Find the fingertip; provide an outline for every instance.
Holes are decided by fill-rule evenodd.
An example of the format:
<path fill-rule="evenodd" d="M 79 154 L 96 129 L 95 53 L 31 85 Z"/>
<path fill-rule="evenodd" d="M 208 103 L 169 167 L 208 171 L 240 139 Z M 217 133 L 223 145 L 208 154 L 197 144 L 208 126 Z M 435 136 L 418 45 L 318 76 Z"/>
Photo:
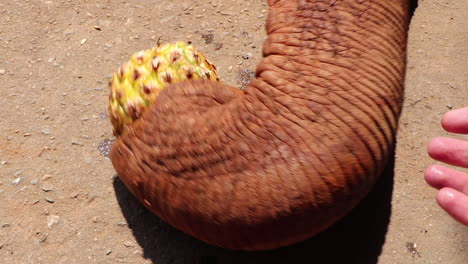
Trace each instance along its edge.
<path fill-rule="evenodd" d="M 445 148 L 445 138 L 441 137 L 436 137 L 432 139 L 431 139 L 427 146 L 427 151 L 430 157 L 436 159 L 437 159 L 437 157 Z"/>
<path fill-rule="evenodd" d="M 429 166 L 428 166 L 425 171 L 424 174 L 424 178 L 425 180 L 431 187 L 439 189 L 440 187 L 439 185 L 440 179 L 443 174 L 444 173 L 440 170 L 442 166 L 434 164 L 433 164 Z"/>
<path fill-rule="evenodd" d="M 450 188 L 446 187 L 440 190 L 437 195 L 437 201 L 440 206 L 445 209 L 448 207 L 449 209 L 456 199 L 456 191 Z"/>
<path fill-rule="evenodd" d="M 464 108 L 455 109 L 448 112 L 444 114 L 441 120 L 441 124 L 444 129 L 448 132 L 457 133 L 468 133 L 468 107 L 464 107 Z"/>
<path fill-rule="evenodd" d="M 451 188 L 442 188 L 437 195 L 437 202 L 441 208 L 442 208 L 452 217 L 456 220 L 465 225 L 468 225 L 468 196 L 465 195 Z"/>

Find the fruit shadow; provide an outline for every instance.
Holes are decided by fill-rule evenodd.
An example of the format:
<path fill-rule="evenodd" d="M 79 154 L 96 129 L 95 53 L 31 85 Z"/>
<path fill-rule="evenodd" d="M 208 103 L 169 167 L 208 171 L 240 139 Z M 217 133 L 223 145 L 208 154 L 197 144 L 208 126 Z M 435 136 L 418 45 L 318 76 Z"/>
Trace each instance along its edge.
<path fill-rule="evenodd" d="M 373 189 L 365 199 L 347 216 L 326 231 L 306 241 L 287 247 L 270 251 L 248 252 L 228 250 L 212 246 L 191 237 L 167 224 L 140 204 L 119 178 L 115 177 L 113 183 L 117 199 L 128 225 L 139 244 L 143 249 L 144 258 L 149 259 L 154 263 L 197 264 L 263 263 L 358 263 L 363 264 L 377 263 L 385 238 L 391 214 L 391 202 L 393 187 L 394 158 L 389 163 Z"/>

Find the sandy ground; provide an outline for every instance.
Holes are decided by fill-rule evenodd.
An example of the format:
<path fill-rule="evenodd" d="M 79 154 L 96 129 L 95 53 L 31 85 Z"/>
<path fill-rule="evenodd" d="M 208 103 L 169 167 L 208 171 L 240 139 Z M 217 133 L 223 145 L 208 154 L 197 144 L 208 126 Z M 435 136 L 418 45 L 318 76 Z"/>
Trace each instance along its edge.
<path fill-rule="evenodd" d="M 162 42 L 189 39 L 216 64 L 223 80 L 235 86 L 242 86 L 242 76 L 249 75 L 261 57 L 261 48 L 264 37 L 264 21 L 267 7 L 264 1 L 245 0 L 231 1 L 212 0 L 106 1 L 86 0 L 82 1 L 2 0 L 0 6 L 0 167 L 0 263 L 390 263 L 468 263 L 468 230 L 447 216 L 436 204 L 434 199 L 436 192 L 423 182 L 423 169 L 432 162 L 425 152 L 425 144 L 432 137 L 447 134 L 439 127 L 439 118 L 449 109 L 468 105 L 468 21 L 465 16 L 468 9 L 468 1 L 421 0 L 411 24 L 405 102 L 399 130 L 395 164 L 391 163 L 373 192 L 348 217 L 326 232 L 303 243 L 271 252 L 249 253 L 228 251 L 206 245 L 175 230 L 141 207 L 116 177 L 111 163 L 102 153 L 113 134 L 106 113 L 108 76 L 134 51 L 151 47 L 160 37 Z"/>

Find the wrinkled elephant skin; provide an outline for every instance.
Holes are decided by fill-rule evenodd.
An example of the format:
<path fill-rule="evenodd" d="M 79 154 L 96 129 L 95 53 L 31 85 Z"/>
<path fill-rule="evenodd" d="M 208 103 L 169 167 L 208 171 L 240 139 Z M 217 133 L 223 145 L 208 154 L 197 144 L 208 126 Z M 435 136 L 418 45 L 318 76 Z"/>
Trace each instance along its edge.
<path fill-rule="evenodd" d="M 148 111 L 118 138 L 111 151 L 111 159 L 119 176 L 132 193 L 150 210 L 175 227 L 199 239 L 221 247 L 246 250 L 260 250 L 276 248 L 304 240 L 326 229 L 349 212 L 370 190 L 384 167 L 393 147 L 395 134 L 402 101 L 406 43 L 408 24 L 408 1 L 398 0 L 268 0 L 270 7 L 267 22 L 268 37 L 263 48 L 264 57 L 257 68 L 256 77 L 244 91 L 211 81 L 195 81 L 178 83 L 163 91 Z"/>

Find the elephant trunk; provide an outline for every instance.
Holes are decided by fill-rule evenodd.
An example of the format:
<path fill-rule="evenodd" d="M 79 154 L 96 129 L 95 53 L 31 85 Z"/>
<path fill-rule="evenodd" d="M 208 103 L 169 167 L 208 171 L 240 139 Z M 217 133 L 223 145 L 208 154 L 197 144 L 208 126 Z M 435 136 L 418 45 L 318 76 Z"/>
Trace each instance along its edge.
<path fill-rule="evenodd" d="M 402 100 L 408 15 L 408 2 L 401 0 L 386 1 L 324 0 L 269 0 L 270 7 L 267 24 L 268 37 L 264 46 L 264 57 L 257 69 L 257 78 L 242 92 L 223 84 L 206 81 L 193 81 L 176 84 L 163 91 L 148 111 L 118 138 L 111 151 L 111 160 L 120 177 L 130 190 L 143 204 L 170 224 L 208 243 L 228 248 L 249 250 L 270 249 L 301 241 L 322 231 L 344 216 L 369 192 L 385 165 L 392 147 Z"/>

